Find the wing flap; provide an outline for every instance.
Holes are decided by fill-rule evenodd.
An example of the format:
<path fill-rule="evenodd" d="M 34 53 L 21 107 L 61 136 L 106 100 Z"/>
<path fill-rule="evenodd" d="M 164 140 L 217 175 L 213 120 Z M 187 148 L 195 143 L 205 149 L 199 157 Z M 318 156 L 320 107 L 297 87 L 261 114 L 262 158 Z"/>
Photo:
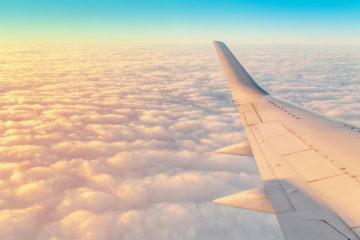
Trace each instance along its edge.
<path fill-rule="evenodd" d="M 284 156 L 285 161 L 290 164 L 290 165 L 298 174 L 305 182 L 310 182 L 335 176 L 346 173 L 340 169 L 313 149 L 308 150 Z M 313 167 L 315 161 L 319 167 Z"/>
<path fill-rule="evenodd" d="M 285 240 L 303 240 L 307 239 L 316 240 L 349 240 L 349 238 L 325 221 L 319 220 L 312 220 L 296 219 L 282 218 L 278 218 Z"/>
<path fill-rule="evenodd" d="M 289 164 L 288 164 L 284 157 L 270 141 L 260 133 L 262 128 L 257 125 L 251 126 L 244 126 L 250 144 L 253 150 L 254 156 L 258 166 L 260 174 L 264 182 L 265 189 L 286 239 L 312 239 L 314 238 L 304 238 L 304 234 L 298 235 L 301 232 L 309 232 L 310 236 L 317 236 L 314 239 L 331 239 L 336 236 L 334 239 L 359 239 L 354 233 L 348 225 L 347 225 L 313 193 L 312 189 L 299 175 L 296 170 L 300 171 Z M 312 224 L 319 225 L 319 229 L 313 232 Z M 320 165 L 319 169 L 323 169 Z M 292 228 L 296 225 L 296 229 Z M 292 134 L 288 132 L 285 134 Z"/>
<path fill-rule="evenodd" d="M 315 202 L 323 202 L 333 210 L 347 224 L 349 228 L 356 228 L 360 226 L 360 210 L 359 206 L 360 198 L 360 183 L 345 169 L 334 164 L 334 162 L 320 154 L 314 147 L 288 130 L 284 134 L 273 137 L 264 137 L 268 132 L 267 128 L 262 127 L 260 123 L 253 126 L 249 126 L 258 136 L 261 135 L 261 141 L 257 141 L 256 143 L 250 142 L 251 146 L 255 144 L 259 145 L 275 174 L 276 179 L 282 179 L 281 182 L 285 191 L 289 191 L 293 188 L 307 197 L 306 199 L 297 200 L 292 198 L 294 195 L 289 196 L 291 202 L 296 210 L 307 211 L 312 208 L 311 214 L 319 212 L 319 215 L 313 218 L 324 219 L 324 213 L 318 209 L 320 204 L 312 204 Z"/>
<path fill-rule="evenodd" d="M 359 222 L 360 210 L 359 206 L 360 200 L 360 186 L 359 182 L 350 176 L 346 174 L 335 176 L 315 181 L 309 183 L 310 187 L 320 196 L 324 199 L 328 206 L 335 210 L 343 219 L 347 223 L 350 228 L 359 228 Z"/>

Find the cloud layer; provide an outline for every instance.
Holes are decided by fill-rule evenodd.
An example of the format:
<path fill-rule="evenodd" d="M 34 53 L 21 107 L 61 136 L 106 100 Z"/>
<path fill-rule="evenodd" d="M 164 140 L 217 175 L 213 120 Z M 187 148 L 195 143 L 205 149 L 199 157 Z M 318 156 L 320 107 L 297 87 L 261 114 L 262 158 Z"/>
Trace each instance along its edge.
<path fill-rule="evenodd" d="M 1 94 L 0 125 L 0 239 L 85 239 L 265 239 L 280 239 L 281 234 L 274 216 L 211 204 L 213 199 L 252 188 L 261 184 L 254 161 L 250 158 L 214 154 L 214 150 L 246 139 L 213 49 L 209 47 L 146 47 L 114 49 L 82 48 L 10 47 L 0 51 L 0 90 Z M 250 48 L 234 48 L 234 52 L 253 76 L 264 88 L 281 97 L 321 112 L 359 124 L 360 111 L 359 98 L 360 55 L 346 49 Z"/>

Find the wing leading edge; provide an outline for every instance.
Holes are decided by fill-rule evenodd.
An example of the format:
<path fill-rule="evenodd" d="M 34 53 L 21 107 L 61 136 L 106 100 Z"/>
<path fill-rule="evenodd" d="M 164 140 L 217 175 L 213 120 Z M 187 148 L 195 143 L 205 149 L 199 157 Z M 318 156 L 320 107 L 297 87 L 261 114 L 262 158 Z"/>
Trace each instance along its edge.
<path fill-rule="evenodd" d="M 237 60 L 224 43 L 215 41 L 214 45 L 235 102 L 251 148 L 251 152 L 255 159 L 264 184 L 261 193 L 256 189 L 215 200 L 216 203 L 266 212 L 273 212 L 277 218 L 285 239 L 289 240 L 316 239 L 320 240 L 339 239 L 360 239 L 360 209 L 358 205 L 360 198 L 360 161 L 358 161 L 360 141 L 360 129 L 350 125 L 313 112 L 272 96 L 260 87 L 256 83 Z M 225 153 L 244 155 L 242 150 L 238 150 L 238 144 L 218 151 Z M 253 203 L 243 203 L 253 199 Z M 268 207 L 267 203 L 271 204 L 272 208 Z M 259 206 L 265 204 L 263 208 Z"/>

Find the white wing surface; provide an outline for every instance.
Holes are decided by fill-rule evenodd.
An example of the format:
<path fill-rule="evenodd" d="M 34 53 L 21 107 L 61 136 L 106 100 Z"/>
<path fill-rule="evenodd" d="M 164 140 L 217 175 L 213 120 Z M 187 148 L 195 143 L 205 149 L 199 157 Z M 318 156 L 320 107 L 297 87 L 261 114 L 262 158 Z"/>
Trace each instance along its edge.
<path fill-rule="evenodd" d="M 229 196 L 213 201 L 217 203 L 275 214 L 286 240 L 308 240 L 359 239 L 360 233 L 360 129 L 349 124 L 331 119 L 323 115 L 303 108 L 275 97 L 260 88 L 237 60 L 223 42 L 214 42 L 215 48 L 224 71 L 235 103 L 240 114 L 240 118 L 248 138 L 248 142 L 233 145 L 218 151 L 238 155 L 254 155 L 264 186 L 260 188 Z"/>

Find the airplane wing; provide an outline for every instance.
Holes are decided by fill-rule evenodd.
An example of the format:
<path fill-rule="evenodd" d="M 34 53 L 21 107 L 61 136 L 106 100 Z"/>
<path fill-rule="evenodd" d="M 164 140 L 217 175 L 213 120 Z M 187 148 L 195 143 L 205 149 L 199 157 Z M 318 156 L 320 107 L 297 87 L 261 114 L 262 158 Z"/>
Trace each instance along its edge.
<path fill-rule="evenodd" d="M 214 42 L 217 54 L 231 90 L 233 101 L 236 105 L 240 114 L 240 118 L 246 133 L 248 141 L 220 149 L 216 152 L 248 156 L 253 155 L 264 183 L 262 187 L 239 193 L 215 200 L 216 203 L 268 213 L 276 215 L 283 234 L 286 240 L 334 240 L 359 239 L 360 233 L 360 129 L 350 124 L 335 120 L 320 114 L 272 96 L 260 87 L 256 83 L 237 60 L 223 42 Z"/>

